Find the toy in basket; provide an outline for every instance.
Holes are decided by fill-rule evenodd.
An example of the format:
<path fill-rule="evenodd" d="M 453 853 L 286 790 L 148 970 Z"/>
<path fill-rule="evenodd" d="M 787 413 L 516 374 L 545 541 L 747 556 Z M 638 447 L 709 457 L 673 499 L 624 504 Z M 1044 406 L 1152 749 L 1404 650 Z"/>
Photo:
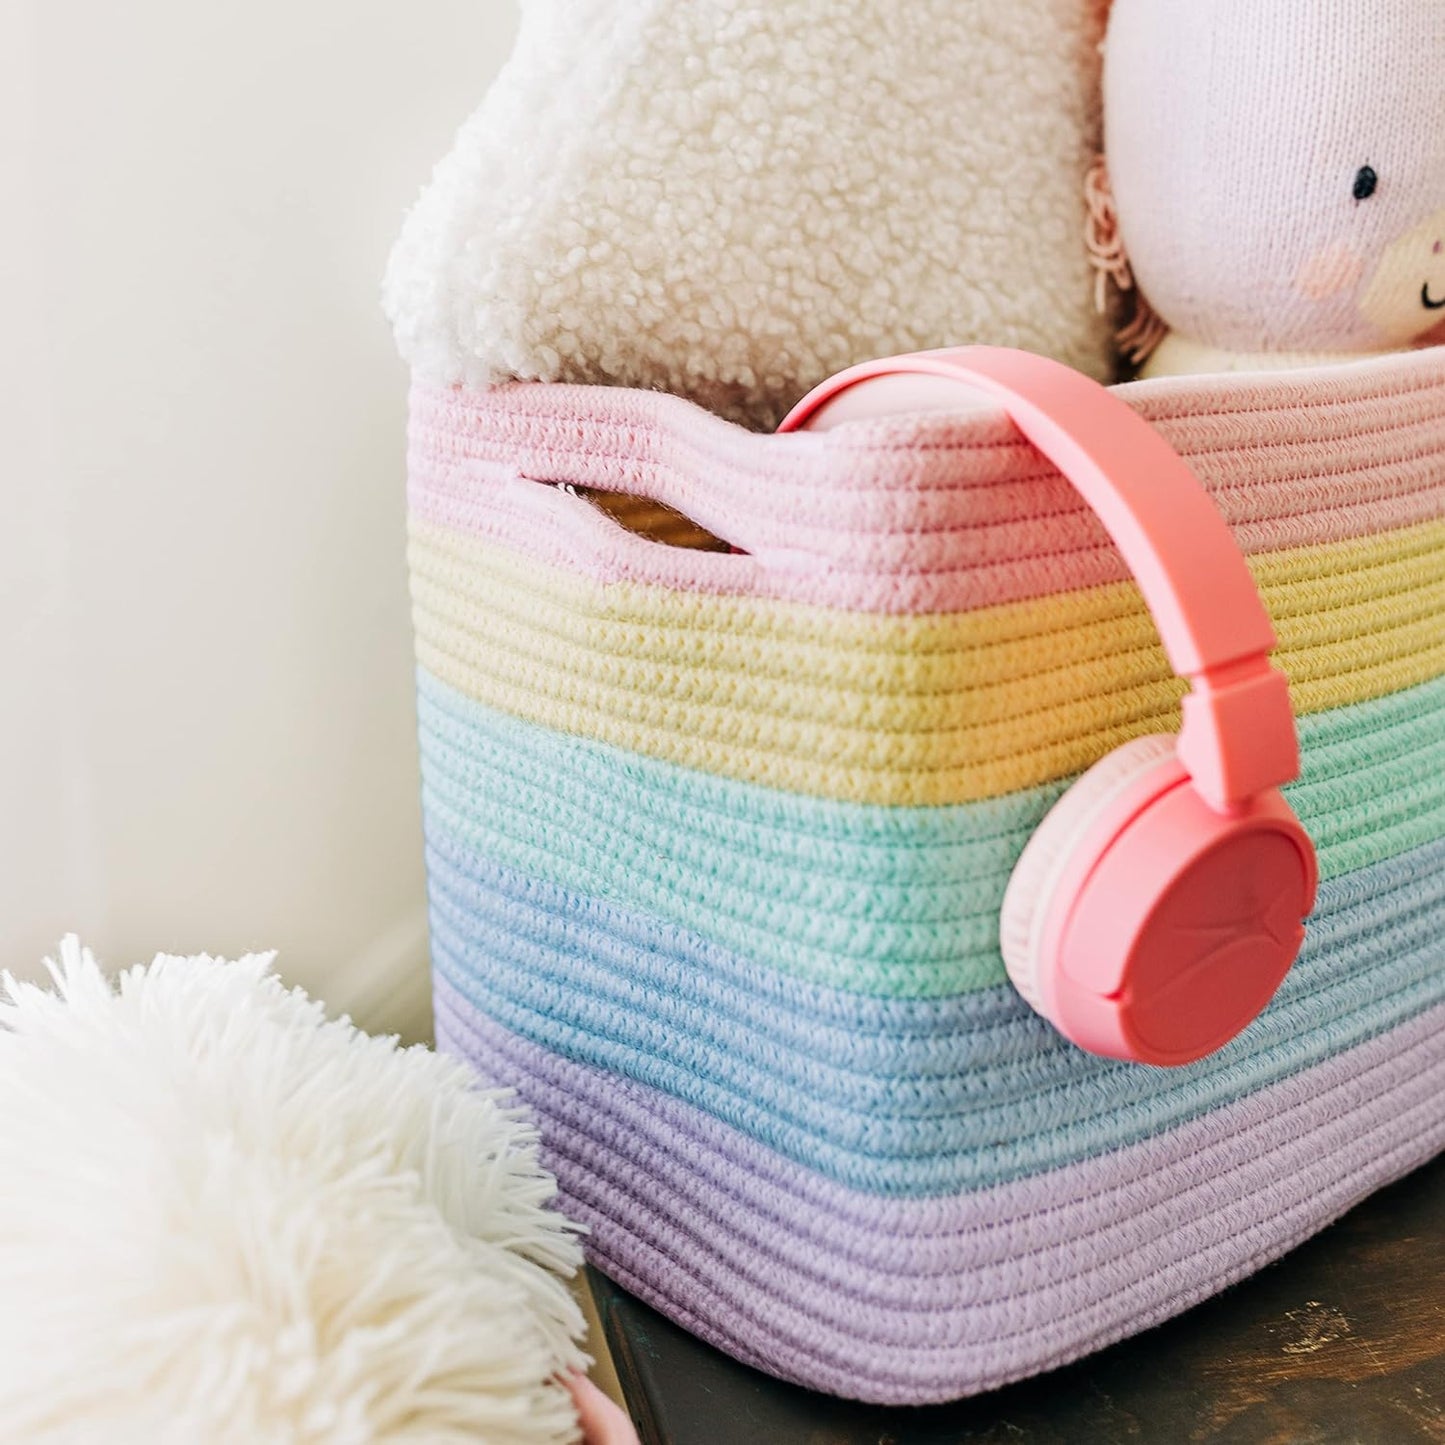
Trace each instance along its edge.
<path fill-rule="evenodd" d="M 1107 170 L 1117 210 L 1117 230 L 1095 252 L 1129 291 L 1136 281 L 1149 306 L 1123 340 L 1138 358 L 1152 351 L 1146 375 L 1251 370 L 1351 358 L 1404 347 L 1438 326 L 1445 307 L 1445 129 L 1437 122 L 1445 92 L 1445 28 L 1434 0 L 1401 0 L 1384 7 L 1342 0 L 1113 0 L 1104 69 Z"/>
<path fill-rule="evenodd" d="M 412 387 L 408 493 L 438 1038 L 532 1103 L 569 1212 L 588 1223 L 594 1263 L 685 1326 L 759 1368 L 843 1395 L 906 1404 L 954 1398 L 1050 1367 L 1177 1313 L 1284 1251 L 1445 1144 L 1445 356 L 1431 350 L 1285 374 L 1166 379 L 1104 392 L 1078 377 L 1039 393 L 1037 364 L 977 352 L 954 360 L 994 397 L 892 415 L 884 381 L 855 389 L 868 415 L 795 433 L 760 435 L 662 392 L 563 384 L 486 386 L 423 367 Z M 1124 753 L 1080 795 L 1070 785 L 1118 748 Z M 1171 798 L 1195 812 L 1177 829 L 1153 805 Z M 1146 802 L 1148 842 L 1128 840 Z"/>

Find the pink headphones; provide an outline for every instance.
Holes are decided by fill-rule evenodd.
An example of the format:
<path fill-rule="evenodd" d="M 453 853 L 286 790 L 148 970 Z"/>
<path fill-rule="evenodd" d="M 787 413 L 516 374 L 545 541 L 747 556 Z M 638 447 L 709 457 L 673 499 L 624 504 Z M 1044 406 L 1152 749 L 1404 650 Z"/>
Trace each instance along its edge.
<path fill-rule="evenodd" d="M 1313 845 L 1278 789 L 1299 775 L 1298 744 L 1285 676 L 1268 661 L 1275 635 L 1242 555 L 1202 486 L 1164 439 L 1117 396 L 1066 366 L 1028 353 L 977 346 L 875 361 L 843 372 L 808 395 L 785 419 L 780 430 L 825 429 L 850 420 L 953 407 L 982 393 L 1001 403 L 1025 437 L 1059 468 L 1104 523 L 1142 591 L 1175 672 L 1190 682 L 1180 735 L 1139 738 L 1099 761 L 1056 804 L 1028 845 L 1012 875 L 1001 915 L 1001 946 L 1010 977 L 1024 998 L 1072 1041 L 1098 1054 L 1159 1065 L 1186 1064 L 1220 1049 L 1266 1007 L 1301 948 L 1319 877 Z"/>

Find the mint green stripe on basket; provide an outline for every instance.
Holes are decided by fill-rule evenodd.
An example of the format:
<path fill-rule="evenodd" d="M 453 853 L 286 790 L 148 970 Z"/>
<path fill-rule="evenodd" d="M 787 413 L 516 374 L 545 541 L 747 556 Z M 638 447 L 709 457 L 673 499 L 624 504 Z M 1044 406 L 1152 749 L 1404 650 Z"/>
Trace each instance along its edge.
<path fill-rule="evenodd" d="M 888 997 L 936 997 L 993 986 L 1004 979 L 996 921 L 1010 870 L 1029 835 L 1062 789 L 1056 786 L 969 805 L 920 809 L 876 807 L 805 797 L 698 772 L 548 730 L 474 704 L 424 672 L 418 678 L 425 807 L 430 820 L 468 849 L 528 876 L 679 924 L 765 966 L 829 987 Z M 1445 836 L 1445 679 L 1376 701 L 1314 715 L 1300 726 L 1306 773 L 1289 793 L 1319 849 L 1326 879 L 1371 866 Z"/>

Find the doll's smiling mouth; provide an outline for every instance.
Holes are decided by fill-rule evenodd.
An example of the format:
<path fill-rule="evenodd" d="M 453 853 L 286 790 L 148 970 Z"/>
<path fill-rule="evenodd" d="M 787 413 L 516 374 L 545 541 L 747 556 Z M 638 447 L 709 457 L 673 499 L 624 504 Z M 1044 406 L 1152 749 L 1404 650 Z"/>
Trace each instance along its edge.
<path fill-rule="evenodd" d="M 1445 299 L 1433 300 L 1430 291 L 1430 284 L 1427 280 L 1423 285 L 1421 294 L 1423 306 L 1430 311 L 1445 309 Z"/>

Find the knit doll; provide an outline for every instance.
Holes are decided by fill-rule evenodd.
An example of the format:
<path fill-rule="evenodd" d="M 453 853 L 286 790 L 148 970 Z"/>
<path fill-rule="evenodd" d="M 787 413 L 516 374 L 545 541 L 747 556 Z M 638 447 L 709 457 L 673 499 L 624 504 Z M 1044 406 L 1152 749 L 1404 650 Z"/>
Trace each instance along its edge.
<path fill-rule="evenodd" d="M 1280 368 L 1356 358 L 1417 344 L 1445 319 L 1445 12 L 1436 0 L 1115 0 L 1107 32 L 1104 81 L 1107 176 L 1094 182 L 1095 260 L 1127 293 L 1136 287 L 1144 305 L 1120 340 L 1150 375 Z"/>

